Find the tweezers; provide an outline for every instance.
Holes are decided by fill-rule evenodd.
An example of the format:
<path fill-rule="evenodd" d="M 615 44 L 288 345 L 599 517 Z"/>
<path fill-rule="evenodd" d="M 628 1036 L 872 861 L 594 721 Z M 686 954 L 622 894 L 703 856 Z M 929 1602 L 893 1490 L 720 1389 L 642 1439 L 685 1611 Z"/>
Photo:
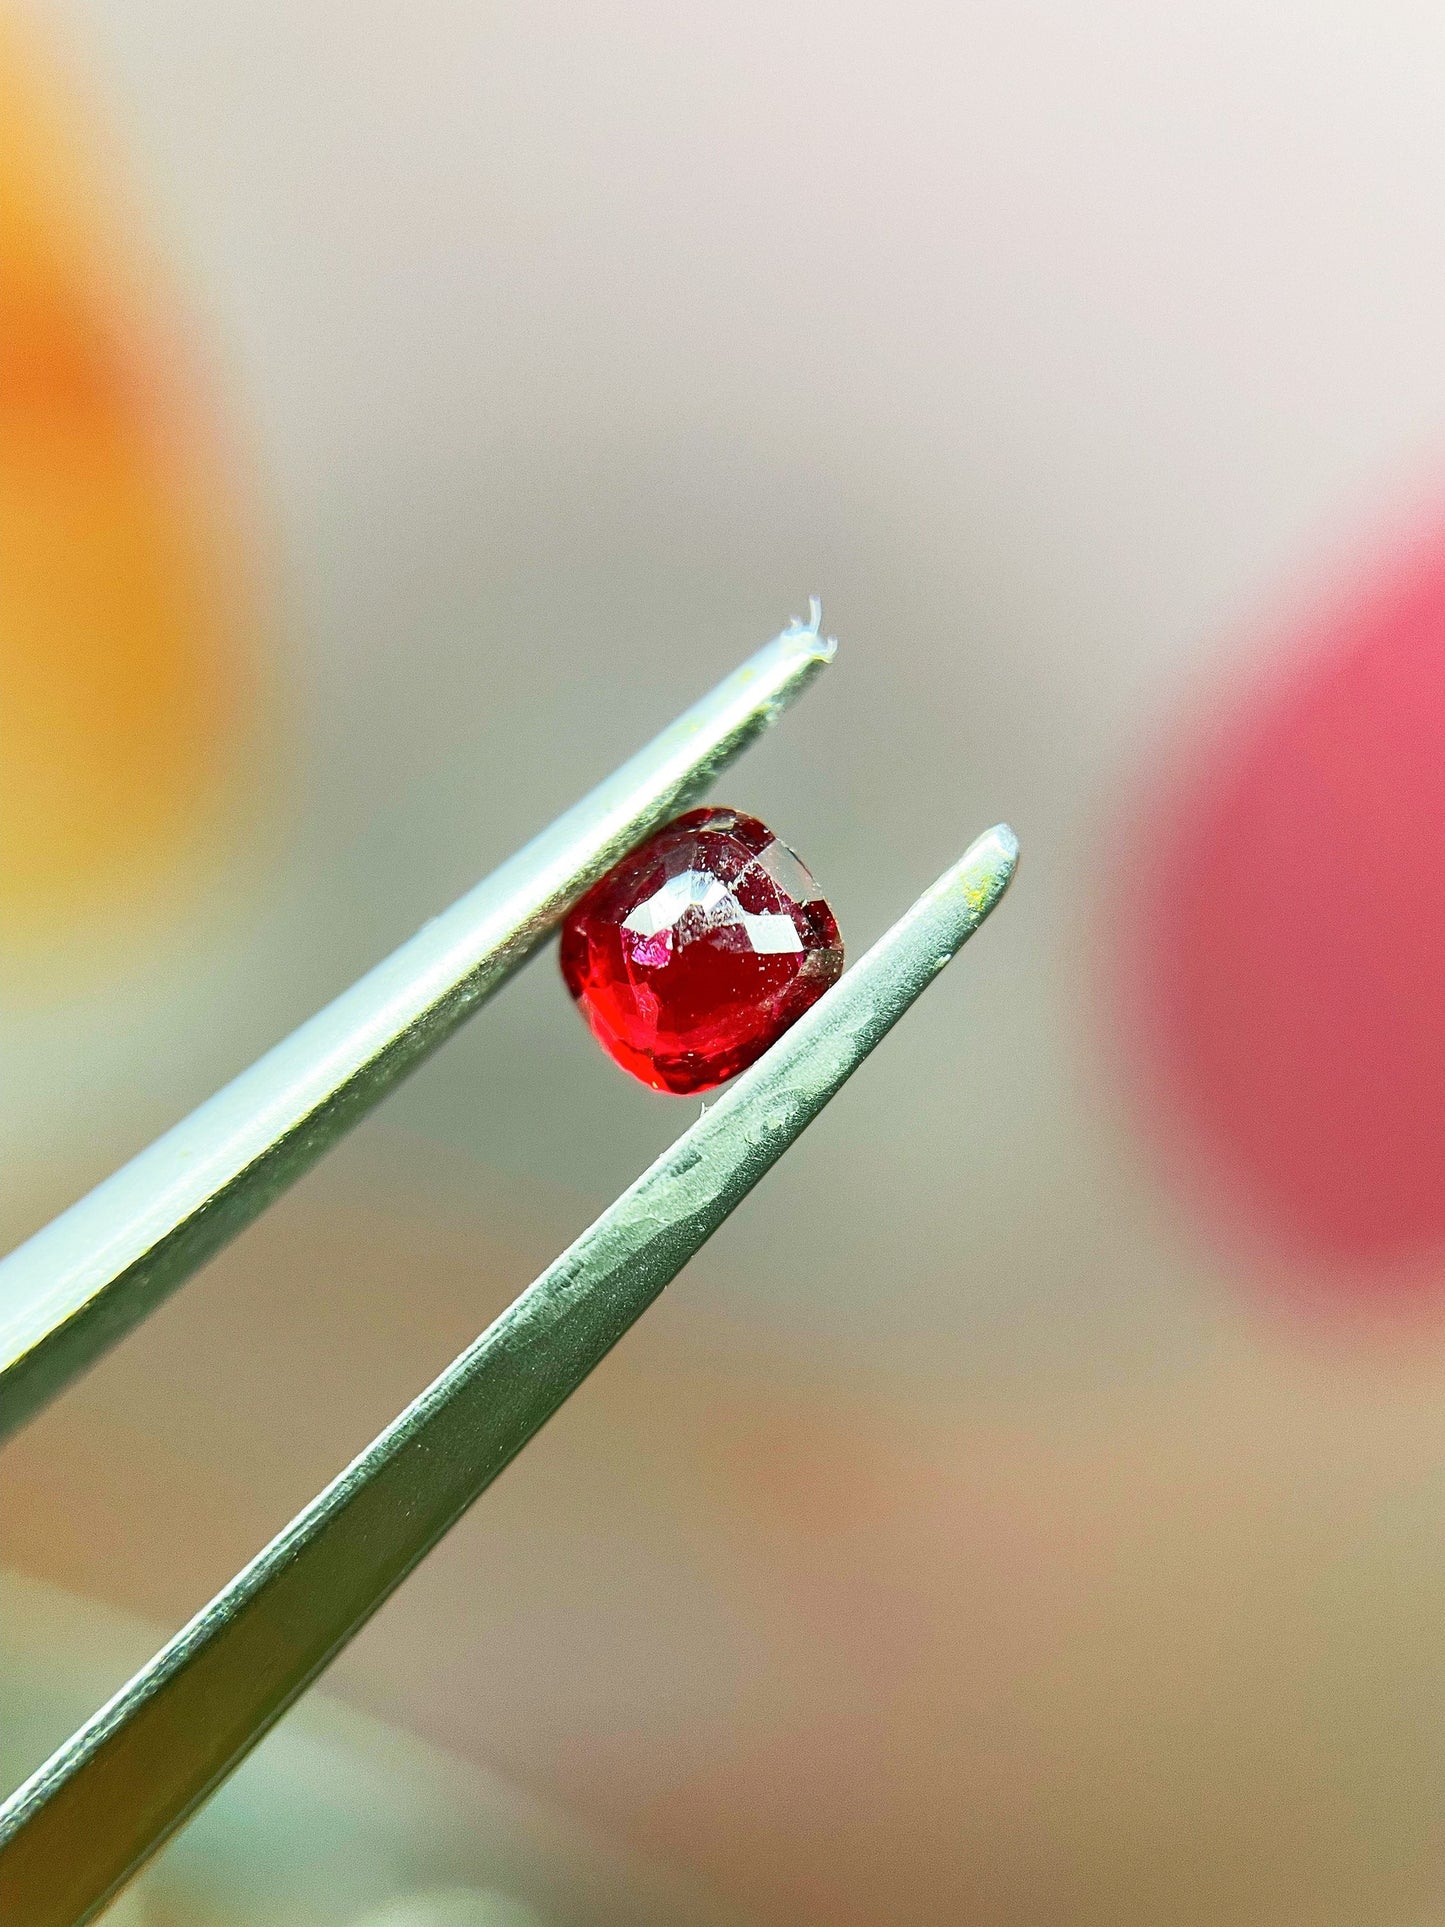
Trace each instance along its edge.
<path fill-rule="evenodd" d="M 7 1927 L 72 1927 L 91 1918 L 215 1789 L 655 1299 L 811 1121 L 1000 900 L 1018 858 L 1014 834 L 1003 824 L 985 833 L 828 992 L 341 1473 L 0 1807 L 0 1921 Z M 594 880 L 699 794 L 833 659 L 817 604 L 507 862 L 177 1126 L 0 1263 L 0 1438 L 59 1392 L 268 1205 L 532 955 Z"/>

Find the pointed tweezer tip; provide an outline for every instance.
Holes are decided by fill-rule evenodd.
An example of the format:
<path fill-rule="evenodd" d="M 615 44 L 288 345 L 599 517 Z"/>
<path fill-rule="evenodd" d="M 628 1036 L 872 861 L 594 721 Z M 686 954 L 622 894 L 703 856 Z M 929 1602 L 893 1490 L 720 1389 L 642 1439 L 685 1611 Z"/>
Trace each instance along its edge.
<path fill-rule="evenodd" d="M 1006 881 L 1012 874 L 1018 863 L 1020 852 L 1020 844 L 1016 833 L 1008 823 L 1000 822 L 977 838 L 972 848 L 982 856 L 985 851 L 992 853 Z"/>
<path fill-rule="evenodd" d="M 825 665 L 833 661 L 838 646 L 836 637 L 823 635 L 821 631 L 822 607 L 820 598 L 815 595 L 809 597 L 809 615 L 806 623 L 795 615 L 782 635 L 795 646 L 806 660 Z"/>
<path fill-rule="evenodd" d="M 1008 823 L 999 823 L 976 838 L 966 851 L 955 872 L 974 913 L 975 921 L 981 921 L 994 909 L 1008 887 L 1018 863 L 1020 847 L 1017 835 Z"/>

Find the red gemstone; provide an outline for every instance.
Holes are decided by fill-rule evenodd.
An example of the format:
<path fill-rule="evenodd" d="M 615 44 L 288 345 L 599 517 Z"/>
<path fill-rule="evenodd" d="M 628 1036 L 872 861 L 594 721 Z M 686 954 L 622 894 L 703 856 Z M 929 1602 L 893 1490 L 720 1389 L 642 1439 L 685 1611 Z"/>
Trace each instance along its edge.
<path fill-rule="evenodd" d="M 757 819 L 719 808 L 704 808 L 682 816 L 620 862 L 573 909 L 562 929 L 561 965 L 565 980 L 598 1040 L 617 1062 L 651 1087 L 681 1095 L 710 1089 L 748 1067 L 842 974 L 843 948 L 834 916 L 798 857 Z"/>

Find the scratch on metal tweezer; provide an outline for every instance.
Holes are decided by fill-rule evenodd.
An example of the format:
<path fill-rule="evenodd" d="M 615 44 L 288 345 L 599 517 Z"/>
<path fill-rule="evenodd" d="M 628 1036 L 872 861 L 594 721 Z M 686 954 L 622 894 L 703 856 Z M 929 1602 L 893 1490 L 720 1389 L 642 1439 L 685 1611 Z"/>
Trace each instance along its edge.
<path fill-rule="evenodd" d="M 7 1927 L 70 1927 L 89 1918 L 223 1779 L 635 1321 L 818 1113 L 995 906 L 1013 873 L 1018 843 L 1001 825 L 978 839 L 959 862 L 322 1493 L 0 1809 L 0 1918 Z"/>
<path fill-rule="evenodd" d="M 814 600 L 808 625 L 796 621 L 508 861 L 299 1029 L 110 1178 L 0 1262 L 0 1440 L 119 1339 L 278 1196 L 523 964 L 588 887 L 633 846 L 695 798 L 831 661 L 837 645 L 820 633 L 821 609 Z"/>

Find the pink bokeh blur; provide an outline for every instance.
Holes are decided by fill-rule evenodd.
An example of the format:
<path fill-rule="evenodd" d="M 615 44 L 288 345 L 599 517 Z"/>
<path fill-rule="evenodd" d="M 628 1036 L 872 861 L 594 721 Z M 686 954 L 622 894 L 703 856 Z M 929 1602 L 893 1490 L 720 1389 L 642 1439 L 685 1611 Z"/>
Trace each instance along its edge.
<path fill-rule="evenodd" d="M 1180 1124 L 1170 1173 L 1207 1214 L 1212 1204 L 1286 1255 L 1299 1281 L 1339 1292 L 1440 1300 L 1445 1223 L 1445 841 L 1445 532 L 1438 523 L 1419 536 L 1392 536 L 1347 586 L 1329 585 L 1310 614 L 1269 634 L 1260 664 L 1233 678 L 1186 737 L 1182 732 L 1141 812 L 1135 854 L 1147 881 L 1142 982 L 1125 1007 L 1125 1028 L 1159 1099 L 1156 1125 Z"/>

